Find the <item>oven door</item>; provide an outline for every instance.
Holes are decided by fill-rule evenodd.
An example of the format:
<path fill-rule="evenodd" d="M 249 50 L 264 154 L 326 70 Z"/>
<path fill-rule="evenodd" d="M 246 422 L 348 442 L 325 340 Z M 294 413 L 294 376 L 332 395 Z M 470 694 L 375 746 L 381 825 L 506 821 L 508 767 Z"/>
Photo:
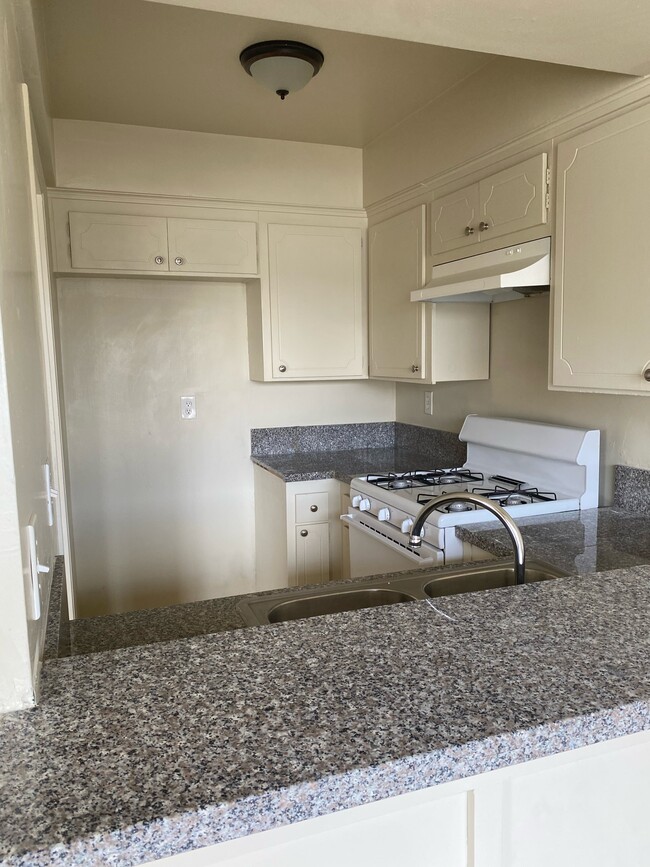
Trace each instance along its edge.
<path fill-rule="evenodd" d="M 401 533 L 401 539 L 397 539 L 398 533 L 385 525 L 378 522 L 375 518 L 364 513 L 362 518 L 355 515 L 341 515 L 341 521 L 348 527 L 350 558 L 350 577 L 354 578 L 410 570 L 420 567 L 442 565 L 444 561 L 443 551 L 425 543 L 417 551 L 409 548 L 405 543 L 407 537 Z"/>

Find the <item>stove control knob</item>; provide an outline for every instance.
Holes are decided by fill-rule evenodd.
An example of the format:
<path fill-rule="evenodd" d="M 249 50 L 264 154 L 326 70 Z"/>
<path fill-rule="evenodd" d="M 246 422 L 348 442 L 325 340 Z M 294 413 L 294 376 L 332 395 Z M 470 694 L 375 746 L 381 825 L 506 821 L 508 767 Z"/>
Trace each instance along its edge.
<path fill-rule="evenodd" d="M 362 498 L 359 504 L 359 507 L 360 511 L 370 511 L 371 507 L 371 503 L 369 499 L 367 498 Z"/>
<path fill-rule="evenodd" d="M 351 504 L 353 508 L 359 508 L 362 498 L 360 495 L 354 495 L 352 499 Z"/>
<path fill-rule="evenodd" d="M 390 512 L 388 508 L 381 508 L 378 512 L 378 517 L 379 521 L 386 522 L 390 520 Z"/>
<path fill-rule="evenodd" d="M 406 518 L 401 524 L 401 532 L 405 534 L 409 534 L 414 522 L 412 518 Z"/>

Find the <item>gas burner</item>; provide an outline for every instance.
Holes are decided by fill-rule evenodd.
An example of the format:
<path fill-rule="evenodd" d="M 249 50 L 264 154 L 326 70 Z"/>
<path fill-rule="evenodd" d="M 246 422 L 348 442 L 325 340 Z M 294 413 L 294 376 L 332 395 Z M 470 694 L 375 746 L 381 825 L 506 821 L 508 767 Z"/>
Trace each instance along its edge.
<path fill-rule="evenodd" d="M 503 504 L 509 506 L 527 504 L 533 501 L 530 496 L 525 496 L 518 494 L 512 494 L 506 498 L 503 502 Z"/>
<path fill-rule="evenodd" d="M 459 501 L 448 504 L 446 508 L 446 512 L 458 512 L 471 511 L 473 508 L 472 504 L 466 502 L 460 501 Z"/>
<path fill-rule="evenodd" d="M 462 482 L 461 476 L 456 475 L 444 475 L 436 477 L 435 484 L 457 484 Z"/>

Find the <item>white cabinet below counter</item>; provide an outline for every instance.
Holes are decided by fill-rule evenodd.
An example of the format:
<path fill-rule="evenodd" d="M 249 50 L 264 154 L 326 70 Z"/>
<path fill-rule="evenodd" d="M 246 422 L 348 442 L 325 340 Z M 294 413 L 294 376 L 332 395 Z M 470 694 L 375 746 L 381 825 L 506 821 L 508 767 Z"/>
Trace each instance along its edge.
<path fill-rule="evenodd" d="M 340 523 L 342 488 L 340 481 L 332 479 L 296 482 L 286 482 L 267 470 L 254 465 L 256 590 L 260 591 L 292 586 L 319 584 L 344 577 L 346 554 L 342 547 L 348 536 L 343 536 Z"/>

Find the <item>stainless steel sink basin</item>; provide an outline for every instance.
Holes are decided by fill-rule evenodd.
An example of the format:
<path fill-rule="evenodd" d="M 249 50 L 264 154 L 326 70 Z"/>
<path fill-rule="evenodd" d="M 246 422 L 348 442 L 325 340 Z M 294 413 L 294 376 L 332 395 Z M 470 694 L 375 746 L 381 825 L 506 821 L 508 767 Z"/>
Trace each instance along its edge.
<path fill-rule="evenodd" d="M 311 587 L 246 597 L 238 603 L 237 610 L 247 625 L 262 625 L 413 601 L 506 587 L 515 585 L 514 568 L 511 561 L 494 561 L 488 563 L 452 567 L 409 574 L 388 579 L 362 579 L 356 584 Z M 567 573 L 541 561 L 530 560 L 526 565 L 525 584 L 565 577 Z"/>
<path fill-rule="evenodd" d="M 413 601 L 417 597 L 397 590 L 372 587 L 334 593 L 305 596 L 288 601 L 277 603 L 268 611 L 268 622 L 275 623 L 330 614 Z"/>

